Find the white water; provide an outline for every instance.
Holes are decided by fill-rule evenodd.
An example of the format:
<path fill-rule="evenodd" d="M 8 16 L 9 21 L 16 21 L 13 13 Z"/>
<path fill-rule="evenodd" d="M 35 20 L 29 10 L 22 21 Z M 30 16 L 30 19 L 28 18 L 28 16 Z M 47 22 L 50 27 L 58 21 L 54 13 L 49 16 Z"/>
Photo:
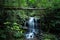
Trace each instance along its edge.
<path fill-rule="evenodd" d="M 26 37 L 27 39 L 34 38 L 35 35 L 33 34 L 36 32 L 34 24 L 34 17 L 30 17 L 28 22 L 29 26 L 29 30 L 27 31 L 29 31 L 26 35 Z"/>

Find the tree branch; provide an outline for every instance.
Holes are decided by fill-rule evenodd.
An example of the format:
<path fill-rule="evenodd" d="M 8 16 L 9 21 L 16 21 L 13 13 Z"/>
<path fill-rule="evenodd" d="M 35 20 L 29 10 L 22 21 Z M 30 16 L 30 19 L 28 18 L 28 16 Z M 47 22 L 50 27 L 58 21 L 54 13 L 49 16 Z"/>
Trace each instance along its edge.
<path fill-rule="evenodd" d="M 47 10 L 44 8 L 26 8 L 14 7 L 3 7 L 3 9 L 8 10 Z"/>

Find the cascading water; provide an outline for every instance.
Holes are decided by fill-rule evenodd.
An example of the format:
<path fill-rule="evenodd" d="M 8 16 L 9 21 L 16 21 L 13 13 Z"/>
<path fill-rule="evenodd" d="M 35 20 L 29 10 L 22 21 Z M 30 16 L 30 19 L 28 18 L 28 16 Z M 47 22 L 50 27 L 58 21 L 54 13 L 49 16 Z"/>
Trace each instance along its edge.
<path fill-rule="evenodd" d="M 34 38 L 35 35 L 38 31 L 38 29 L 36 29 L 37 23 L 36 25 L 37 22 L 34 17 L 30 17 L 28 21 L 28 25 L 29 25 L 27 34 L 26 35 L 26 39 Z"/>

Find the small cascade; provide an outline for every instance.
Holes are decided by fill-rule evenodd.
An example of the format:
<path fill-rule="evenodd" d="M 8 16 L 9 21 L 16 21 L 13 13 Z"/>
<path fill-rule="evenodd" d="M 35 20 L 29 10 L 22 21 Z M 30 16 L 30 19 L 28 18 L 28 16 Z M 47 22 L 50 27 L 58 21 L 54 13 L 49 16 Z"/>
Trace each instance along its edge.
<path fill-rule="evenodd" d="M 38 33 L 37 24 L 37 19 L 33 18 L 35 17 L 30 17 L 28 21 L 28 26 L 29 24 L 28 29 L 28 31 L 25 36 L 26 36 L 26 39 L 32 39 L 36 36 L 34 35 Z"/>

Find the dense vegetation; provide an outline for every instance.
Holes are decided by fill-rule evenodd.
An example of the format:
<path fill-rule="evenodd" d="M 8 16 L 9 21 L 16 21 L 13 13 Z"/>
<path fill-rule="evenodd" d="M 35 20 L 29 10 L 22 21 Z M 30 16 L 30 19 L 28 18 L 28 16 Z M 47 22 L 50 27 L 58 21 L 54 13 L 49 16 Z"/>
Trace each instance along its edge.
<path fill-rule="evenodd" d="M 41 30 L 46 34 L 44 34 L 45 36 L 44 35 L 44 40 L 58 40 L 54 38 L 56 37 L 54 36 L 59 35 L 60 31 L 59 33 L 60 29 L 60 0 L 0 0 L 0 7 L 8 7 L 21 8 L 39 8 L 37 9 L 41 8 L 45 8 L 47 10 L 7 10 L 3 9 L 1 10 L 0 8 L 0 39 L 3 40 L 16 40 L 14 39 L 19 40 L 19 39 L 23 40 L 24 36 L 24 32 L 27 30 L 20 28 L 23 26 L 24 26 L 25 21 L 30 17 L 32 16 L 35 17 L 40 18 L 40 22 L 41 28 L 40 26 Z M 50 33 L 48 34 L 45 33 Z"/>

